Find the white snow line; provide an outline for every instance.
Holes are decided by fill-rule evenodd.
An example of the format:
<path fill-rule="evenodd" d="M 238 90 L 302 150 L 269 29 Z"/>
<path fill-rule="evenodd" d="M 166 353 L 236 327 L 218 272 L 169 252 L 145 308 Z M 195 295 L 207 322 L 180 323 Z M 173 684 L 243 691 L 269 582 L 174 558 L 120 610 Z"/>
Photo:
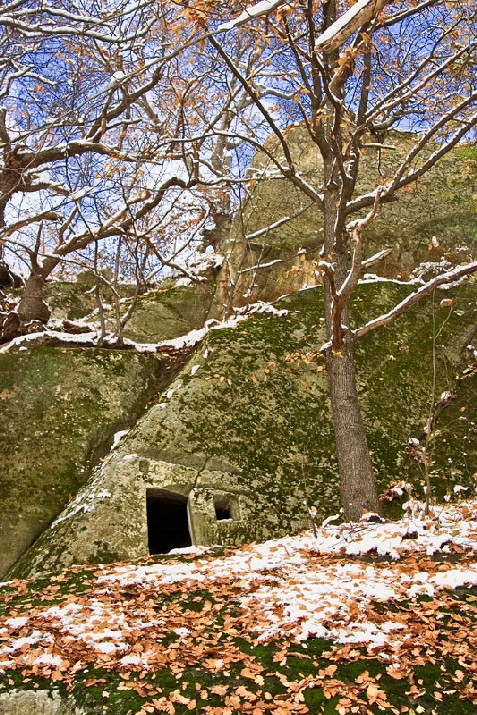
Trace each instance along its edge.
<path fill-rule="evenodd" d="M 249 6 L 236 18 L 226 23 L 224 23 L 217 28 L 216 33 L 226 32 L 242 25 L 252 19 L 266 15 L 285 3 L 286 0 L 262 0 L 254 5 Z"/>
<path fill-rule="evenodd" d="M 361 26 L 368 22 L 382 10 L 389 0 L 359 0 L 351 8 L 340 17 L 323 33 L 318 38 L 315 45 L 316 49 L 329 53 L 335 50 L 346 42 L 353 33 Z"/>

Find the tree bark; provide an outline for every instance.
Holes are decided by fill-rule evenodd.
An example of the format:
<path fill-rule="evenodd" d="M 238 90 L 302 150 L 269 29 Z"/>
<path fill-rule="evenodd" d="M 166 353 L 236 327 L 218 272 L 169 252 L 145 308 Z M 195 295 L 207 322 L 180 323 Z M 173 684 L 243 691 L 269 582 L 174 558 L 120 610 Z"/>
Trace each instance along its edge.
<path fill-rule="evenodd" d="M 346 521 L 358 521 L 366 511 L 380 513 L 380 505 L 376 488 L 374 472 L 370 457 L 365 427 L 363 421 L 357 392 L 355 367 L 352 342 L 347 336 L 339 352 L 328 351 L 326 362 L 336 446 L 336 450 L 339 467 L 342 503 Z"/>
<path fill-rule="evenodd" d="M 50 316 L 51 312 L 44 300 L 43 292 L 45 283 L 44 278 L 38 273 L 32 272 L 25 283 L 23 295 L 18 306 L 18 313 L 20 320 L 24 323 L 36 320 L 46 323 Z"/>
<path fill-rule="evenodd" d="M 329 189 L 325 192 L 323 217 L 324 221 L 324 258 L 333 265 L 333 274 L 324 276 L 325 323 L 330 344 L 325 356 L 325 365 L 327 373 L 339 471 L 342 502 L 345 521 L 358 521 L 365 512 L 381 513 L 375 482 L 375 476 L 369 453 L 366 431 L 361 412 L 357 389 L 357 379 L 354 358 L 354 346 L 349 321 L 348 298 L 337 317 L 333 309 L 337 298 L 336 294 L 348 275 L 349 263 L 347 240 L 340 223 L 338 212 L 339 196 L 333 187 L 338 183 L 335 170 L 325 162 L 325 179 Z"/>

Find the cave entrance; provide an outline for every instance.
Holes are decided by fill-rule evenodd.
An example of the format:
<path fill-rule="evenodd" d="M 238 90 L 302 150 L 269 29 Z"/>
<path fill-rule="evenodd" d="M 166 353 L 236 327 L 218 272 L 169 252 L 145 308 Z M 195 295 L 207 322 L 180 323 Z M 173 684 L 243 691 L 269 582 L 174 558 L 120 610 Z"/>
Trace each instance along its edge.
<path fill-rule="evenodd" d="M 188 524 L 187 497 L 166 490 L 154 489 L 146 489 L 146 504 L 149 554 L 164 554 L 175 548 L 187 547 L 192 545 Z"/>

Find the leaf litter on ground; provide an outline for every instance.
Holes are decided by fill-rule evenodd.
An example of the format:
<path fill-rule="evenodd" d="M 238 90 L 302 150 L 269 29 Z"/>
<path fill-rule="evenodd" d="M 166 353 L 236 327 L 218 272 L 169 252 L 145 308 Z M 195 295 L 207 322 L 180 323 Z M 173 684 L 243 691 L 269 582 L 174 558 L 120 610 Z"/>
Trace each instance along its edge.
<path fill-rule="evenodd" d="M 410 500 L 401 521 L 374 521 L 364 518 L 360 523 L 335 525 L 329 520 L 314 536 L 311 532 L 234 549 L 217 549 L 197 546 L 174 551 L 165 558 L 152 557 L 136 562 L 73 569 L 30 581 L 13 581 L 3 584 L 0 612 L 0 676 L 20 673 L 25 681 L 37 678 L 72 689 L 81 673 L 85 687 L 102 687 L 108 680 L 93 673 L 115 673 L 119 678 L 118 691 L 133 691 L 146 702 L 137 712 L 207 712 L 212 714 L 240 712 L 305 712 L 370 713 L 375 712 L 412 713 L 412 707 L 390 703 L 378 679 L 384 674 L 394 681 L 404 681 L 415 713 L 436 712 L 449 694 L 477 707 L 476 615 L 477 597 L 471 594 L 477 583 L 477 500 L 439 506 L 426 516 L 419 501 Z M 326 663 L 312 658 L 316 668 L 291 681 L 281 672 L 265 668 L 250 649 L 272 645 L 276 665 L 307 658 L 308 643 L 326 642 Z M 433 710 L 422 706 L 427 689 L 415 678 L 416 668 L 452 662 L 451 672 L 432 690 Z M 346 682 L 335 674 L 340 665 L 365 660 L 382 664 L 379 678 L 365 670 Z M 153 687 L 146 676 L 167 670 L 180 688 Z M 192 692 L 182 687 L 191 673 L 209 677 L 209 687 Z M 273 695 L 265 689 L 271 674 L 285 693 Z M 309 691 L 318 688 L 324 703 L 309 707 Z M 231 672 L 238 673 L 239 684 L 227 685 Z"/>

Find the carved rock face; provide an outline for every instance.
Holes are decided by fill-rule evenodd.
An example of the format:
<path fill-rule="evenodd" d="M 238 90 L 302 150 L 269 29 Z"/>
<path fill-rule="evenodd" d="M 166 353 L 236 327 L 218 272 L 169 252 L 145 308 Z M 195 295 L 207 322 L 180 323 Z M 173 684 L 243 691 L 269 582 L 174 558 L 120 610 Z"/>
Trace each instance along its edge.
<path fill-rule="evenodd" d="M 12 350 L 0 355 L 0 501 L 2 506 L 0 516 L 0 581 L 6 571 L 42 532 L 89 476 L 91 468 L 108 449 L 114 433 L 130 425 L 144 409 L 146 402 L 168 376 L 166 359 L 137 353 L 91 349 L 83 350 L 40 346 L 32 347 L 27 342 L 21 351 Z"/>
<path fill-rule="evenodd" d="M 301 531 L 309 522 L 303 500 L 316 507 L 318 520 L 337 512 L 340 498 L 325 370 L 317 352 L 324 340 L 322 289 L 318 287 L 283 298 L 275 313 L 260 313 L 228 330 L 210 330 L 206 345 L 198 345 L 181 372 L 174 375 L 131 430 L 99 466 L 30 549 L 20 558 L 12 574 L 20 578 L 74 563 L 103 563 L 145 556 L 174 536 L 177 546 L 189 537 L 193 544 L 238 544 Z M 389 488 L 389 482 L 406 478 L 419 492 L 423 466 L 404 451 L 408 438 L 420 439 L 429 413 L 429 396 L 432 390 L 433 305 L 422 303 L 394 324 L 358 341 L 356 353 L 360 396 L 380 492 Z M 439 416 L 433 459 L 432 490 L 438 500 L 456 484 L 473 490 L 477 450 L 477 379 L 465 374 L 477 313 L 475 283 L 441 293 L 447 301 L 454 296 L 459 309 L 436 308 L 436 327 L 440 331 L 436 395 L 452 388 L 457 397 Z M 412 292 L 414 287 L 391 281 L 374 281 L 359 287 L 351 316 L 357 326 L 389 309 Z M 87 387 L 62 402 L 63 386 L 56 397 L 69 412 L 60 422 L 66 432 L 63 441 L 71 452 L 72 416 L 78 414 L 87 397 Z M 70 369 L 80 373 L 80 360 L 88 361 L 96 351 L 58 351 L 62 359 L 74 360 Z M 131 354 L 106 353 L 132 380 Z M 170 503 L 182 525 L 176 530 L 172 518 L 163 523 L 165 534 L 160 533 L 163 507 Z M 46 400 L 37 432 L 45 446 L 50 408 Z M 37 361 L 38 393 L 47 397 L 45 363 Z M 102 370 L 91 386 L 112 392 L 109 373 Z M 19 404 L 15 394 L 5 392 L 4 406 Z M 25 477 L 31 480 L 31 458 L 28 450 Z M 50 370 L 49 389 L 56 390 L 54 372 Z M 44 475 L 38 486 L 40 496 L 46 493 Z M 40 465 L 46 476 L 59 470 Z M 19 359 L 34 358 L 30 347 Z M 39 396 L 31 394 L 30 403 L 34 408 Z M 20 384 L 28 384 L 31 369 Z M 454 384 L 456 373 L 466 376 Z M 10 371 L 16 376 L 20 364 Z M 27 488 L 21 490 L 23 502 Z"/>

